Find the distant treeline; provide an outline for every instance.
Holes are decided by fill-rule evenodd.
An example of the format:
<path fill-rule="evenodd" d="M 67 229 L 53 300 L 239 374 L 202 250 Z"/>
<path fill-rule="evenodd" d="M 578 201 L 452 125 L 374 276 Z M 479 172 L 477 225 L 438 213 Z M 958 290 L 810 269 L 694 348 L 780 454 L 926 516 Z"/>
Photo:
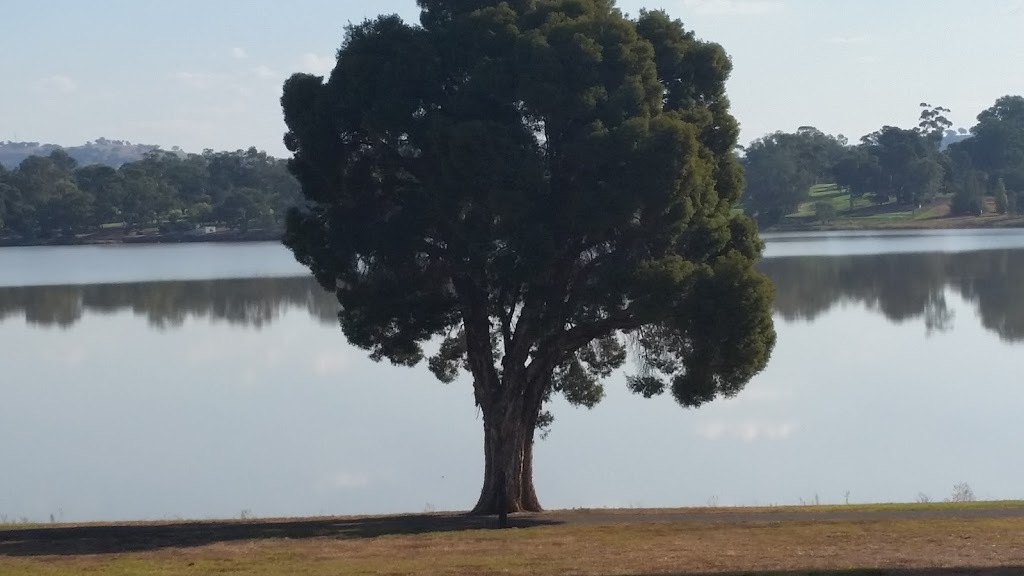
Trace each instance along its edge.
<path fill-rule="evenodd" d="M 886 126 L 862 138 L 858 144 L 852 146 L 843 135 L 830 136 L 812 127 L 802 127 L 794 133 L 777 132 L 757 140 L 742 150 L 747 186 L 743 201 L 745 210 L 766 227 L 776 224 L 809 199 L 809 190 L 814 184 L 833 183 L 849 194 L 850 205 L 862 198 L 877 204 L 893 203 L 908 208 L 919 206 L 941 195 L 951 196 L 952 215 L 979 215 L 982 211 L 985 196 L 993 196 L 996 212 L 1014 214 L 1024 210 L 1024 96 L 1005 96 L 978 116 L 978 124 L 969 130 L 953 130 L 946 108 L 922 103 L 918 126 L 908 128 Z M 824 205 L 819 217 L 829 218 L 830 205 Z"/>
<path fill-rule="evenodd" d="M 97 138 L 80 146 L 62 147 L 51 143 L 8 141 L 0 141 L 0 165 L 11 169 L 30 156 L 49 156 L 51 152 L 58 150 L 65 151 L 81 165 L 96 164 L 104 164 L 116 167 L 139 160 L 148 153 L 158 150 L 160 146 L 107 138 Z M 174 147 L 170 151 L 180 153 L 181 149 Z"/>
<path fill-rule="evenodd" d="M 0 142 L 0 165 L 12 169 L 29 156 L 46 156 L 57 150 L 64 150 L 81 165 L 102 164 L 119 167 L 123 164 L 141 159 L 148 153 L 161 148 L 157 145 L 133 143 L 129 141 L 100 138 L 81 145 L 64 147 L 59 145 L 34 142 L 26 142 L 6 141 Z M 173 146 L 172 151 L 180 152 L 179 148 Z"/>
<path fill-rule="evenodd" d="M 287 162 L 251 148 L 244 151 L 189 154 L 101 139 L 72 151 L 95 164 L 80 163 L 64 148 L 52 148 L 47 155 L 38 155 L 44 149 L 33 143 L 0 143 L 0 152 L 22 151 L 26 155 L 13 170 L 0 164 L 0 237 L 31 241 L 94 232 L 115 226 L 130 230 L 157 226 L 166 231 L 182 232 L 204 224 L 218 224 L 240 231 L 281 229 L 287 208 L 303 201 L 298 184 L 287 170 Z M 763 226 L 776 225 L 810 199 L 810 188 L 816 184 L 835 184 L 848 195 L 851 210 L 856 202 L 915 208 L 940 196 L 950 196 L 952 215 L 976 215 L 983 212 L 984 198 L 991 195 L 996 211 L 1006 214 L 1024 213 L 1024 96 L 1005 96 L 978 116 L 978 123 L 970 131 L 953 129 L 946 108 L 923 103 L 918 125 L 910 128 L 885 126 L 851 145 L 845 137 L 828 135 L 812 127 L 802 127 L 794 133 L 779 132 L 760 138 L 738 152 L 747 171 L 743 208 Z M 823 221 L 835 215 L 833 203 L 823 203 L 817 215 Z M 133 154 L 142 154 L 140 159 L 118 163 Z"/>
<path fill-rule="evenodd" d="M 104 228 L 121 227 L 130 230 L 158 226 L 166 231 L 184 231 L 206 224 L 219 224 L 238 230 L 281 228 L 287 208 L 301 202 L 299 186 L 287 170 L 287 162 L 251 148 L 245 151 L 186 154 L 180 151 L 150 150 L 140 159 L 116 167 L 100 164 L 82 166 L 63 149 L 55 149 L 45 156 L 30 155 L 24 159 L 12 171 L 0 166 L 0 237 L 13 237 L 28 240 L 52 238 L 99 231 Z"/>

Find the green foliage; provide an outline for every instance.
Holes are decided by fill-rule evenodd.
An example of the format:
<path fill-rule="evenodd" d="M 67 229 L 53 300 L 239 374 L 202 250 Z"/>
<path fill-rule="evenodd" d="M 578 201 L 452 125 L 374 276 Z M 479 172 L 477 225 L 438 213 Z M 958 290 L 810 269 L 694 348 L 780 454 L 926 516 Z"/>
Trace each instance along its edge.
<path fill-rule="evenodd" d="M 440 336 L 447 338 L 428 364 L 441 381 L 451 381 L 460 368 L 468 367 L 487 423 L 510 411 L 533 425 L 549 422 L 541 402 L 559 392 L 576 405 L 593 406 L 604 394 L 599 382 L 626 361 L 623 334 L 635 339 L 646 367 L 645 378 L 690 407 L 734 393 L 765 366 L 775 341 L 770 312 L 772 286 L 753 266 L 762 251 L 753 222 L 733 212 L 744 184 L 734 149 L 738 130 L 724 91 L 731 63 L 720 46 L 700 41 L 663 12 L 644 12 L 630 21 L 605 0 L 561 2 L 422 1 L 421 27 L 388 15 L 350 27 L 329 78 L 297 73 L 286 81 L 282 98 L 292 170 L 308 203 L 289 212 L 285 242 L 341 304 L 340 324 L 349 341 L 377 358 L 408 366 L 424 359 L 423 343 Z"/>
<path fill-rule="evenodd" d="M 841 187 L 848 191 L 852 208 L 855 198 L 863 197 L 883 188 L 884 175 L 877 156 L 870 153 L 865 146 L 848 147 L 842 154 L 839 159 L 832 167 L 832 172 L 835 182 Z"/>
<path fill-rule="evenodd" d="M 997 178 L 1002 178 L 1009 188 L 1018 190 L 1024 188 L 1024 96 L 1006 96 L 997 100 L 993 106 L 979 114 L 977 125 L 971 130 L 973 137 L 950 147 L 963 151 L 975 168 Z"/>
<path fill-rule="evenodd" d="M 951 213 L 955 216 L 977 216 L 983 214 L 983 204 L 984 192 L 986 187 L 984 174 L 975 171 L 961 175 L 955 186 L 951 204 Z"/>
<path fill-rule="evenodd" d="M 28 156 L 13 170 L 0 172 L 0 236 L 14 236 L 29 239 L 94 231 L 106 224 L 123 223 L 130 228 L 147 226 L 180 220 L 193 224 L 216 222 L 244 231 L 252 227 L 280 230 L 287 209 L 301 202 L 298 184 L 287 171 L 286 164 L 252 148 L 246 151 L 228 152 L 205 151 L 203 155 L 161 151 L 148 152 L 141 160 L 124 164 L 118 168 L 95 164 L 82 167 L 63 150 L 56 150 L 48 156 Z"/>
<path fill-rule="evenodd" d="M 785 216 L 795 211 L 808 196 L 810 186 L 827 179 L 834 164 L 844 152 L 842 139 L 824 134 L 814 128 L 806 127 L 793 134 L 778 132 L 755 141 L 746 148 L 743 161 L 747 184 L 744 196 L 744 206 L 762 226 L 769 226 L 778 222 Z"/>
<path fill-rule="evenodd" d="M 1007 214 L 1010 208 L 1009 204 L 1010 204 L 1009 198 L 1004 181 L 1001 178 L 997 180 L 994 192 L 995 205 L 997 213 L 1002 214 Z"/>
<path fill-rule="evenodd" d="M 837 212 L 836 207 L 830 202 L 820 201 L 815 203 L 815 216 L 818 221 L 825 223 L 830 222 L 835 219 Z"/>
<path fill-rule="evenodd" d="M 915 129 L 903 129 L 885 125 L 881 130 L 866 136 L 862 139 L 862 145 L 867 153 L 875 157 L 881 170 L 876 182 L 875 194 L 883 198 L 893 198 L 897 203 L 905 205 L 919 205 L 940 193 L 944 175 L 944 170 L 940 162 L 937 142 L 926 133 Z"/>

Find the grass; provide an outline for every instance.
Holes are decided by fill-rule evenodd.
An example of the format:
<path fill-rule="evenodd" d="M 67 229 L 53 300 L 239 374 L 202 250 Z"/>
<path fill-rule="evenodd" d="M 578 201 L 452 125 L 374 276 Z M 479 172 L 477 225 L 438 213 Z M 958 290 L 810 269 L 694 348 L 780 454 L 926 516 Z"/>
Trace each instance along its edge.
<path fill-rule="evenodd" d="M 778 521 L 772 513 L 791 507 L 754 510 L 744 509 L 746 521 L 716 520 L 716 516 L 739 509 L 707 509 L 679 520 L 681 511 L 645 511 L 641 519 L 635 510 L 554 513 L 537 516 L 531 527 L 502 530 L 481 529 L 461 517 L 429 516 L 425 517 L 221 522 L 170 525 L 138 524 L 117 527 L 47 528 L 0 530 L 0 574 L 65 576 L 70 574 L 129 575 L 228 574 L 250 576 L 285 574 L 335 575 L 421 574 L 455 576 L 483 574 L 540 575 L 559 574 L 606 575 L 674 574 L 680 576 L 712 574 L 787 575 L 933 574 L 935 569 L 972 568 L 971 574 L 1024 574 L 1024 515 L 972 518 L 957 514 L 845 520 L 808 517 L 800 520 Z M 825 513 L 835 509 L 903 513 L 916 510 L 987 509 L 1022 508 L 1024 503 L 878 505 L 812 508 Z M 592 519 L 592 513 L 609 514 Z"/>
<path fill-rule="evenodd" d="M 834 184 L 820 184 L 812 187 L 809 192 L 808 200 L 800 204 L 796 212 L 789 215 L 776 228 L 782 230 L 830 230 L 905 229 L 928 229 L 1024 227 L 1024 216 L 1004 216 L 996 214 L 993 198 L 986 198 L 985 212 L 982 216 L 964 217 L 951 217 L 950 212 L 950 196 L 940 197 L 917 209 L 909 210 L 893 202 L 877 205 L 864 197 L 854 198 L 852 208 L 849 194 L 844 192 Z M 815 205 L 820 202 L 830 202 L 836 210 L 836 218 L 828 223 L 817 221 Z"/>

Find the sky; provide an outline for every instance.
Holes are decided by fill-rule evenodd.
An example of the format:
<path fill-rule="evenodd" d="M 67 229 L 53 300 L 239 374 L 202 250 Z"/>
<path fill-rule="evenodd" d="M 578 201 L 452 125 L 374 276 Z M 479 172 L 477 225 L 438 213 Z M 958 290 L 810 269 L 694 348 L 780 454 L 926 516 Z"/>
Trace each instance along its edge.
<path fill-rule="evenodd" d="M 397 13 L 410 22 L 419 18 L 415 0 L 242 0 L 165 2 L 52 0 L 45 2 L 4 2 L 0 31 L 0 139 L 75 145 L 101 137 L 200 151 L 204 149 L 231 150 L 255 146 L 277 156 L 286 156 L 279 99 L 283 79 L 294 72 L 330 73 L 346 24 L 384 13 Z M 641 8 L 663 8 L 703 39 L 721 43 L 733 58 L 734 72 L 727 88 L 746 143 L 771 132 L 807 125 L 854 140 L 884 125 L 914 126 L 920 101 L 949 107 L 955 127 L 971 127 L 977 114 L 1005 94 L 1024 94 L 1024 75 L 1017 73 L 1024 54 L 1024 0 L 619 0 L 618 7 L 633 15 Z"/>

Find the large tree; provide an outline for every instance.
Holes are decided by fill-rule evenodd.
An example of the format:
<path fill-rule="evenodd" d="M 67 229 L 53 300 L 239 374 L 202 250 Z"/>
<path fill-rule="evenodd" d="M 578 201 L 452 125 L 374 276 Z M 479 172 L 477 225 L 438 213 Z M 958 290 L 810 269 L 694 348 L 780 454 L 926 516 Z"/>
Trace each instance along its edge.
<path fill-rule="evenodd" d="M 292 170 L 308 203 L 288 214 L 285 242 L 340 303 L 340 325 L 350 342 L 398 365 L 417 365 L 440 342 L 427 365 L 446 383 L 468 369 L 483 418 L 485 475 L 476 513 L 540 510 L 532 479 L 534 430 L 550 420 L 543 403 L 558 392 L 577 404 L 591 405 L 602 398 L 601 381 L 625 363 L 630 346 L 642 368 L 627 380 L 632 390 L 648 397 L 670 390 L 681 405 L 693 407 L 737 392 L 766 365 L 776 338 L 771 317 L 772 284 L 753 267 L 763 248 L 752 220 L 732 213 L 744 184 L 734 151 L 738 129 L 724 91 L 731 61 L 718 45 L 701 41 L 663 12 L 642 12 L 635 20 L 623 16 L 609 0 L 418 0 L 423 12 L 418 27 L 391 15 L 350 27 L 329 78 L 297 73 L 286 81 L 282 98 Z"/>

